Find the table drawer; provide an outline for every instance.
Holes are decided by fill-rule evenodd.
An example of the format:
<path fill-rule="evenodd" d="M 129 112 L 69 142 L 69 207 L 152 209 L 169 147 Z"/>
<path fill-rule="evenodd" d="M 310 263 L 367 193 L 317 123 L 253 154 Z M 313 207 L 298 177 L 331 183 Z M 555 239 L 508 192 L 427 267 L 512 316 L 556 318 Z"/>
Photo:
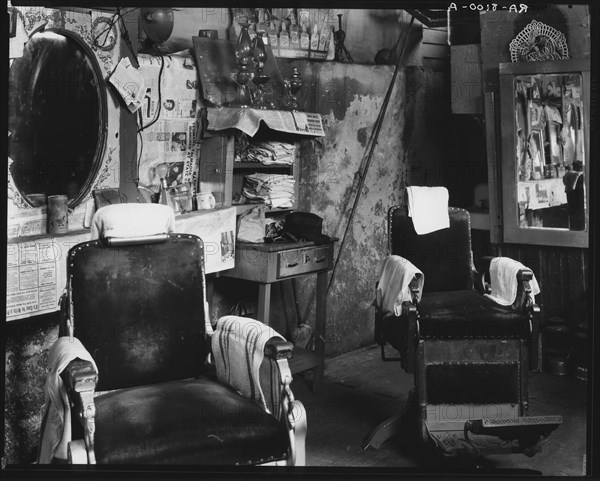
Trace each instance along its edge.
<path fill-rule="evenodd" d="M 333 261 L 333 245 L 328 245 L 324 246 L 315 246 L 289 251 L 282 252 L 278 253 L 277 273 L 277 277 L 281 278 L 318 271 L 331 269 Z"/>

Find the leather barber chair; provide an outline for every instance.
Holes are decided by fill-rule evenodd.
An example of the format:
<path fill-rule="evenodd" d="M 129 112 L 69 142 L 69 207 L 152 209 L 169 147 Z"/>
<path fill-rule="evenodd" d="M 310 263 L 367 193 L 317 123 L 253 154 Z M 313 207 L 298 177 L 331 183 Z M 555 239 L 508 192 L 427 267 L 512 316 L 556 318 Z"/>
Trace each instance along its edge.
<path fill-rule="evenodd" d="M 389 360 L 383 347 L 388 343 L 399 352 L 402 367 L 409 373 L 414 373 L 415 388 L 408 397 L 414 408 L 403 411 L 416 413 L 421 440 L 447 457 L 519 452 L 532 455 L 538 451 L 542 442 L 562 421 L 560 416 L 528 417 L 528 371 L 536 369 L 540 308 L 533 303 L 530 283 L 534 274 L 528 269 L 520 269 L 517 274 L 518 288 L 516 300 L 512 306 L 502 306 L 482 294 L 489 290 L 489 267 L 492 258 L 483 258 L 475 270 L 472 260 L 469 213 L 463 209 L 449 208 L 450 227 L 418 236 L 405 206 L 391 207 L 388 215 L 389 253 L 403 257 L 423 272 L 424 279 L 423 292 L 419 294 L 416 276 L 409 282 L 411 300 L 401 303 L 401 314 L 384 314 L 380 308 L 376 310 L 375 336 L 384 360 Z M 380 424 L 362 445 L 378 448 L 387 438 L 401 431 L 405 416 L 401 415 Z"/>
<path fill-rule="evenodd" d="M 306 418 L 302 404 L 294 400 L 289 387 L 291 377 L 287 363 L 294 346 L 280 338 L 269 339 L 264 349 L 265 371 L 275 373 L 273 383 L 263 391 L 279 402 L 268 410 L 217 379 L 207 359 L 211 344 L 207 341 L 211 331 L 205 298 L 204 253 L 202 240 L 194 235 L 169 233 L 136 238 L 95 240 L 75 245 L 68 254 L 68 290 L 63 336 L 80 340 L 93 360 L 73 359 L 60 375 L 71 401 L 72 433 L 68 449 L 68 460 L 73 463 L 127 464 L 247 465 L 252 464 L 303 465 Z M 225 356 L 235 355 L 224 349 Z M 243 358 L 231 362 L 245 363 Z"/>

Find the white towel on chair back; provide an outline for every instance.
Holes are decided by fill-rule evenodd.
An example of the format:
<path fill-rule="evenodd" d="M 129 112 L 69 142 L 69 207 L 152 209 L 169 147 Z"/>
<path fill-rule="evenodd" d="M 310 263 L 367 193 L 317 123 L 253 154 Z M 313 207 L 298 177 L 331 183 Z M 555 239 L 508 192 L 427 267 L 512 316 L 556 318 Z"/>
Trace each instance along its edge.
<path fill-rule="evenodd" d="M 174 210 L 168 206 L 160 204 L 135 203 L 109 205 L 101 208 L 96 212 L 92 221 L 91 232 L 91 240 L 109 237 L 118 237 L 122 238 L 153 235 L 173 232 L 175 223 Z"/>
<path fill-rule="evenodd" d="M 408 260 L 398 255 L 390 255 L 385 258 L 382 271 L 378 285 L 378 289 L 381 293 L 381 304 L 380 308 L 384 314 L 393 314 L 400 317 L 402 310 L 402 303 L 405 301 L 412 301 L 412 296 L 409 285 L 412 280 L 416 275 L 419 289 L 417 300 L 420 300 L 422 294 L 424 282 L 424 276 L 422 272 Z"/>
<path fill-rule="evenodd" d="M 270 327 L 261 322 L 250 318 L 229 315 L 219 318 L 211 342 L 211 347 L 218 380 L 229 385 L 245 397 L 253 400 L 263 407 L 267 412 L 271 412 L 268 406 L 260 381 L 260 370 L 264 357 L 264 348 L 268 340 L 275 337 L 286 340 Z"/>
<path fill-rule="evenodd" d="M 490 294 L 485 295 L 501 305 L 507 306 L 513 304 L 516 300 L 518 285 L 517 274 L 520 269 L 529 269 L 519 262 L 507 257 L 494 257 L 490 263 L 490 286 L 491 290 Z M 540 293 L 539 285 L 534 275 L 530 282 L 532 299 L 535 303 L 535 295 Z"/>
<path fill-rule="evenodd" d="M 449 199 L 448 190 L 444 187 L 422 187 L 412 186 L 407 188 L 408 204 L 408 214 L 412 219 L 416 233 L 420 235 L 426 234 L 449 227 L 448 203 Z"/>

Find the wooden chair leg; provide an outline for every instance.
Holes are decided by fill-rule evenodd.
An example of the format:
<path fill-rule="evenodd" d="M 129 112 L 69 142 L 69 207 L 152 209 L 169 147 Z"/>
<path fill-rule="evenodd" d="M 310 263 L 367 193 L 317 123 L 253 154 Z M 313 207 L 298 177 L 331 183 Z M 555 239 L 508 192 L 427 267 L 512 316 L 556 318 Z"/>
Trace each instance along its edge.
<path fill-rule="evenodd" d="M 306 411 L 301 401 L 295 400 L 293 410 L 295 422 L 295 425 L 293 429 L 290 433 L 292 439 L 290 439 L 293 451 L 292 462 L 294 466 L 306 466 L 306 455 L 305 444 L 307 428 L 307 416 Z"/>
<path fill-rule="evenodd" d="M 67 454 L 68 452 L 68 464 L 88 464 L 88 456 L 86 446 L 84 440 L 75 440 L 68 443 Z"/>

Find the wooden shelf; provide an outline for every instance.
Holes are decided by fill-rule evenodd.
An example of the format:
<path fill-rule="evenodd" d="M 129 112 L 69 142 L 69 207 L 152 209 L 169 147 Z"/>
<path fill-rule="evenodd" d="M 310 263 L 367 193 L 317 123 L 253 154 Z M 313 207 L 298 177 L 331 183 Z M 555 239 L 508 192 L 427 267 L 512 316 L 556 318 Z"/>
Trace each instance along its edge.
<path fill-rule="evenodd" d="M 299 193 L 299 172 L 300 168 L 299 149 L 296 149 L 296 156 L 292 164 L 276 164 L 266 165 L 259 162 L 234 162 L 235 148 L 235 138 L 231 133 L 225 133 L 205 140 L 201 147 L 201 162 L 205 162 L 205 166 L 200 173 L 199 181 L 201 188 L 212 191 L 214 195 L 221 194 L 223 207 L 231 206 L 235 207 L 237 216 L 260 204 L 254 203 L 236 204 L 233 200 L 239 198 L 243 191 L 244 178 L 252 173 L 287 174 L 294 177 L 294 186 L 293 205 L 288 208 L 275 208 L 267 210 L 268 214 L 279 213 L 284 213 L 297 208 Z"/>
<path fill-rule="evenodd" d="M 84 235 L 92 233 L 90 229 L 77 229 L 75 230 L 71 230 L 65 233 L 56 234 L 52 234 L 48 233 L 31 235 L 25 236 L 21 236 L 9 238 L 7 240 L 8 243 L 27 242 L 36 241 L 36 240 L 52 238 L 60 238 L 76 236 Z"/>

